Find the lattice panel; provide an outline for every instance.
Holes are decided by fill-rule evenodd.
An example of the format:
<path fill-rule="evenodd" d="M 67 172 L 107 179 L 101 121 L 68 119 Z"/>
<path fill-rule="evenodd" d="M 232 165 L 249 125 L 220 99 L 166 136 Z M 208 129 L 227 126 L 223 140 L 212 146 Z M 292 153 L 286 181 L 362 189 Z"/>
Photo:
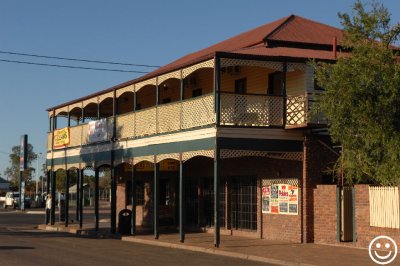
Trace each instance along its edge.
<path fill-rule="evenodd" d="M 146 80 L 139 83 L 135 84 L 135 90 L 136 92 L 140 90 L 143 87 L 147 85 L 152 85 L 156 86 L 157 82 L 156 83 L 156 78 L 151 78 L 153 79 Z"/>
<path fill-rule="evenodd" d="M 119 89 L 116 92 L 116 97 L 118 98 L 123 94 L 126 92 L 132 92 L 133 94 L 134 90 L 134 85 L 129 85 L 129 86 Z"/>
<path fill-rule="evenodd" d="M 214 111 L 214 94 L 209 94 L 203 96 L 184 101 L 182 104 L 182 128 L 184 129 L 197 127 L 201 126 L 208 125 L 215 123 L 216 117 Z"/>
<path fill-rule="evenodd" d="M 110 138 L 114 135 L 113 134 L 114 118 L 113 117 L 109 117 L 108 119 L 107 117 L 107 139 L 112 139 Z"/>
<path fill-rule="evenodd" d="M 88 144 L 88 124 L 85 124 L 81 125 L 81 129 L 82 131 L 81 130 L 82 141 L 82 145 L 84 145 Z"/>
<path fill-rule="evenodd" d="M 262 186 L 264 186 L 276 184 L 284 184 L 291 185 L 299 187 L 299 179 L 293 178 L 278 178 L 274 179 L 262 179 Z"/>
<path fill-rule="evenodd" d="M 228 125 L 251 126 L 278 126 L 282 125 L 283 105 L 282 97 L 270 96 L 228 94 L 221 94 L 221 124 Z"/>
<path fill-rule="evenodd" d="M 157 115 L 158 123 L 158 133 L 162 133 L 176 131 L 180 129 L 180 121 L 181 103 L 179 102 L 180 103 L 175 103 L 163 105 L 158 106 L 157 108 L 158 116 Z"/>
<path fill-rule="evenodd" d="M 165 81 L 172 78 L 181 79 L 181 70 L 178 70 L 176 71 L 162 75 L 157 78 L 157 84 L 160 84 Z"/>
<path fill-rule="evenodd" d="M 202 156 L 212 158 L 214 158 L 214 150 L 198 150 L 196 151 L 186 152 L 182 153 L 182 161 L 186 161 L 194 157 L 198 156 Z"/>
<path fill-rule="evenodd" d="M 305 123 L 306 123 L 306 104 L 307 98 L 305 94 L 301 94 L 303 95 L 289 96 L 287 98 L 287 113 L 286 117 L 287 121 L 287 125 L 301 125 Z"/>
<path fill-rule="evenodd" d="M 199 69 L 204 68 L 214 68 L 214 59 L 210 59 L 210 60 L 194 65 L 183 69 L 182 72 L 182 79 L 186 78 L 188 76 L 192 73 Z"/>
<path fill-rule="evenodd" d="M 168 154 L 161 154 L 156 156 L 156 162 L 158 163 L 166 159 L 169 159 L 180 160 L 180 154 L 178 153 L 172 153 Z"/>
<path fill-rule="evenodd" d="M 248 157 L 265 157 L 269 158 L 286 160 L 301 161 L 303 160 L 303 153 L 301 152 L 270 152 L 266 151 L 244 150 L 234 150 L 225 149 L 221 150 L 221 159 L 233 158 Z"/>
<path fill-rule="evenodd" d="M 283 63 L 279 62 L 267 61 L 244 60 L 238 59 L 232 59 L 222 58 L 221 61 L 221 67 L 236 66 L 252 66 L 263 67 L 271 69 L 278 71 L 282 71 L 283 69 Z"/>
<path fill-rule="evenodd" d="M 76 126 L 74 127 L 70 127 L 70 142 L 69 147 L 71 147 L 80 146 L 81 144 L 82 135 L 81 137 L 82 131 L 82 126 Z"/>
<path fill-rule="evenodd" d="M 287 72 L 289 72 L 297 70 L 303 72 L 307 71 L 306 70 L 306 64 L 296 63 L 288 63 L 287 66 Z"/>
<path fill-rule="evenodd" d="M 117 138 L 120 139 L 124 139 L 132 137 L 134 137 L 134 132 L 135 134 L 134 127 L 134 122 L 135 114 L 133 113 L 126 113 L 128 114 L 121 115 L 116 117 L 116 128 Z"/>
<path fill-rule="evenodd" d="M 52 135 L 53 133 L 51 132 L 49 133 L 47 133 L 47 151 L 48 151 L 52 150 Z"/>
<path fill-rule="evenodd" d="M 156 112 L 157 112 L 156 108 L 150 108 L 152 109 L 143 110 L 136 112 L 135 121 L 135 136 L 144 136 L 149 135 L 156 134 Z"/>
<path fill-rule="evenodd" d="M 135 165 L 140 162 L 144 161 L 148 161 L 149 162 L 154 163 L 154 156 L 152 155 L 148 156 L 141 156 L 133 158 L 133 164 Z"/>

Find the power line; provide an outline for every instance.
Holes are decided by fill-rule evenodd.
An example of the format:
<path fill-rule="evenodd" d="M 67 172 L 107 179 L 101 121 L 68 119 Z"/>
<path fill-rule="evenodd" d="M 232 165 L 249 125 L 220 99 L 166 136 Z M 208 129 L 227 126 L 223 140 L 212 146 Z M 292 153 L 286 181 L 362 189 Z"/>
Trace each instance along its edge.
<path fill-rule="evenodd" d="M 7 51 L 0 51 L 0 53 L 4 54 L 17 55 L 25 56 L 42 58 L 53 59 L 65 60 L 72 61 L 87 62 L 92 63 L 109 64 L 118 65 L 131 66 L 146 67 L 157 68 L 161 66 L 142 64 L 137 64 L 125 63 L 115 62 L 105 61 L 93 60 L 83 59 L 69 58 L 63 57 L 49 56 L 33 54 L 20 53 Z"/>
<path fill-rule="evenodd" d="M 0 59 L 1 62 L 15 63 L 24 64 L 35 65 L 42 66 L 55 67 L 64 68 L 79 69 L 92 70 L 103 71 L 120 72 L 133 73 L 146 74 L 150 72 L 140 71 L 135 71 L 115 69 L 98 68 L 86 67 L 82 67 L 66 65 L 51 64 L 39 63 L 30 62 L 24 61 L 8 60 L 4 59 Z"/>

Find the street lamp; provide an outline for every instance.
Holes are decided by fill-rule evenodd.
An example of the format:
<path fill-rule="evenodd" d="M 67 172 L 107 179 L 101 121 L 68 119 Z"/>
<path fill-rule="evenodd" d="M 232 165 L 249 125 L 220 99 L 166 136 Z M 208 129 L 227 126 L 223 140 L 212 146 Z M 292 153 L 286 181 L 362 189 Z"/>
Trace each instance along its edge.
<path fill-rule="evenodd" d="M 37 155 L 37 161 L 36 176 L 36 197 L 38 194 L 38 189 L 39 173 L 39 159 L 42 154 L 42 153 L 39 152 Z M 43 191 L 43 178 L 42 180 L 42 193 Z"/>

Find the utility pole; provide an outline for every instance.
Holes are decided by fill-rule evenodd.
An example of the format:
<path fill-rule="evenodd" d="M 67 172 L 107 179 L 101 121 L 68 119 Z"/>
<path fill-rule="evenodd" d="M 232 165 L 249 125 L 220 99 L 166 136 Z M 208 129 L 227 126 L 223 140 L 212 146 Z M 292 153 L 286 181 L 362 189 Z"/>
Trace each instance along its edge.
<path fill-rule="evenodd" d="M 36 197 L 38 194 L 38 189 L 39 173 L 39 159 L 42 153 L 39 152 L 37 155 L 37 160 L 36 175 Z M 43 191 L 43 179 L 42 181 L 42 193 Z"/>

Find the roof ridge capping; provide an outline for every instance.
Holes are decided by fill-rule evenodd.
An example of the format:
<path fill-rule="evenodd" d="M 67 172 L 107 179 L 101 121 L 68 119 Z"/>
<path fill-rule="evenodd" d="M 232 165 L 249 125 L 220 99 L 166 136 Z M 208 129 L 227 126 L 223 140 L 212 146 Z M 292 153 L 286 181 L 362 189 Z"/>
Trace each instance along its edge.
<path fill-rule="evenodd" d="M 343 30 L 339 28 L 313 20 L 292 14 L 289 18 L 280 25 L 263 39 L 265 46 L 269 47 L 280 46 L 284 46 L 302 48 L 307 48 L 307 46 L 311 45 L 313 49 L 326 48 L 333 46 L 333 38 L 337 39 L 339 47 L 343 37 Z"/>

